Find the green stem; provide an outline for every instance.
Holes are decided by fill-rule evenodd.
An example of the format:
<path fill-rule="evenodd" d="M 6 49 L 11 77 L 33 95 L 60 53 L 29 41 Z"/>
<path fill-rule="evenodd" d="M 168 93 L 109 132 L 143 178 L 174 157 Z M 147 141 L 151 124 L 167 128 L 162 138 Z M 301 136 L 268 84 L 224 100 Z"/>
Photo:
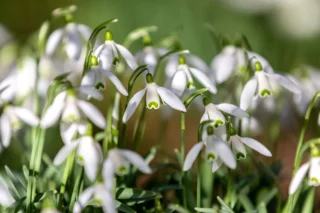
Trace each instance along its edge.
<path fill-rule="evenodd" d="M 107 154 L 109 149 L 110 149 L 110 144 L 112 147 L 112 115 L 114 104 L 113 102 L 115 97 L 114 92 L 110 100 L 109 106 L 106 117 L 107 119 L 107 125 L 105 131 L 105 138 L 103 142 L 103 148 L 105 156 Z"/>
<path fill-rule="evenodd" d="M 61 185 L 59 197 L 58 206 L 59 208 L 61 205 L 61 211 L 62 209 L 62 202 L 64 195 L 68 179 L 68 178 L 70 175 L 69 171 L 72 171 L 73 163 L 75 159 L 75 153 L 73 152 L 72 154 L 68 156 L 64 171 L 63 177 Z"/>
<path fill-rule="evenodd" d="M 181 128 L 181 138 L 180 149 L 182 161 L 184 162 L 185 154 L 185 113 L 182 112 L 181 115 L 181 124 L 180 122 Z M 183 168 L 183 163 L 182 166 Z"/>
<path fill-rule="evenodd" d="M 197 191 L 196 206 L 199 208 L 203 207 L 201 205 L 201 154 L 199 154 L 197 161 Z"/>
<path fill-rule="evenodd" d="M 79 173 L 78 171 L 78 175 L 73 189 L 71 198 L 69 208 L 69 212 L 73 212 L 73 209 L 75 202 L 79 195 L 81 183 L 83 179 L 84 169 L 85 168 L 81 167 Z"/>
<path fill-rule="evenodd" d="M 142 110 L 138 122 L 137 120 L 135 131 L 133 143 L 134 147 L 134 151 L 136 151 L 141 141 L 142 141 L 145 130 L 146 118 L 147 111 L 146 102 L 144 102 L 144 106 Z"/>

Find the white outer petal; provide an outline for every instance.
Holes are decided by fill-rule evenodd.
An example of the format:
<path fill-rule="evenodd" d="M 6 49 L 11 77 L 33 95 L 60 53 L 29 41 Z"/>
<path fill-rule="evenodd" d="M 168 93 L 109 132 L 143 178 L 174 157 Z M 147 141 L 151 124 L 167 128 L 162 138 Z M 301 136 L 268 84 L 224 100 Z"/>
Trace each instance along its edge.
<path fill-rule="evenodd" d="M 204 87 L 208 88 L 211 93 L 215 94 L 217 91 L 217 90 L 213 82 L 213 81 L 210 80 L 208 76 L 201 71 L 197 69 L 193 68 L 190 67 L 189 69 L 192 74 Z"/>
<path fill-rule="evenodd" d="M 190 67 L 194 67 L 205 72 L 208 72 L 209 68 L 207 64 L 199 57 L 191 54 L 187 54 L 186 56 L 188 64 L 192 66 Z"/>
<path fill-rule="evenodd" d="M 301 93 L 301 89 L 293 82 L 284 76 L 278 74 L 272 73 L 266 73 L 264 74 L 274 80 L 282 86 L 289 90 L 290 91 L 296 94 L 300 94 Z"/>
<path fill-rule="evenodd" d="M 88 85 L 89 86 L 81 86 L 77 88 L 77 91 L 81 94 L 91 98 L 91 97 L 95 99 L 100 101 L 103 100 L 103 95 L 98 90 L 93 87 Z"/>
<path fill-rule="evenodd" d="M 87 41 L 88 41 L 91 35 L 92 31 L 93 30 L 89 27 L 83 24 L 77 24 L 77 29 L 83 38 Z"/>
<path fill-rule="evenodd" d="M 12 129 L 10 121 L 8 117 L 4 112 L 0 118 L 0 123 L 2 144 L 4 147 L 8 147 L 10 145 L 12 134 Z"/>
<path fill-rule="evenodd" d="M 37 126 L 39 122 L 39 120 L 38 118 L 34 113 L 29 110 L 25 108 L 19 107 L 13 107 L 13 109 L 16 115 L 22 120 L 26 123 L 30 125 L 31 126 Z"/>
<path fill-rule="evenodd" d="M 47 55 L 52 56 L 56 50 L 57 47 L 61 42 L 63 38 L 65 29 L 64 28 L 60 28 L 56 30 L 52 32 L 52 33 L 49 37 L 47 42 L 45 51 Z"/>
<path fill-rule="evenodd" d="M 82 46 L 83 45 L 81 41 L 80 37 L 76 28 L 76 24 L 72 23 L 68 23 L 66 27 L 66 44 L 65 49 L 66 47 L 66 52 L 69 58 L 74 60 L 78 60 L 80 58 Z"/>
<path fill-rule="evenodd" d="M 218 120 L 223 122 L 224 125 L 225 121 L 225 117 L 224 116 L 214 104 L 211 103 L 206 106 L 205 107 L 205 112 L 201 119 L 201 123 L 202 122 L 206 120 L 212 120 L 216 121 Z"/>
<path fill-rule="evenodd" d="M 116 47 L 125 60 L 129 67 L 133 70 L 137 69 L 138 65 L 136 61 L 135 60 L 134 56 L 123 46 L 115 43 Z"/>
<path fill-rule="evenodd" d="M 230 139 L 231 144 L 233 153 L 234 153 L 234 155 L 237 159 L 237 154 L 240 153 L 241 153 L 245 156 L 243 158 L 247 157 L 246 156 L 246 151 L 245 147 L 240 139 L 241 138 L 237 135 L 233 135 L 235 136 L 231 136 Z M 240 159 L 242 159 L 242 156 L 240 156 Z"/>
<path fill-rule="evenodd" d="M 91 67 L 91 68 L 82 79 L 81 84 L 81 86 L 90 86 L 94 87 L 95 85 L 96 73 L 94 72 L 98 71 L 94 68 L 96 67 Z"/>
<path fill-rule="evenodd" d="M 128 92 L 127 91 L 121 82 L 117 77 L 116 75 L 111 72 L 106 70 L 102 70 L 102 71 L 110 80 L 115 86 L 118 90 L 119 92 L 125 96 L 128 96 Z"/>
<path fill-rule="evenodd" d="M 48 108 L 42 118 L 40 122 L 41 127 L 44 128 L 48 128 L 55 124 L 57 122 L 61 115 L 65 105 L 65 103 L 59 101 L 57 102 L 53 102 Z"/>
<path fill-rule="evenodd" d="M 240 137 L 241 141 L 245 144 L 251 148 L 264 155 L 270 157 L 272 156 L 271 152 L 262 144 L 259 142 L 251 138 L 244 137 Z"/>
<path fill-rule="evenodd" d="M 116 208 L 117 210 L 115 200 L 113 196 L 111 191 L 104 189 L 106 188 L 101 189 L 103 188 L 99 189 L 98 189 L 96 193 L 96 197 L 101 199 L 100 200 L 102 201 L 102 207 L 104 212 L 107 213 L 117 213 Z"/>
<path fill-rule="evenodd" d="M 232 115 L 239 117 L 248 117 L 249 115 L 244 111 L 238 107 L 234 105 L 226 103 L 221 103 L 223 104 L 219 104 L 215 106 L 220 110 Z"/>
<path fill-rule="evenodd" d="M 200 152 L 204 145 L 204 143 L 203 142 L 199 142 L 193 146 L 190 150 L 186 157 L 183 168 L 183 171 L 191 170 L 189 169 L 191 168 L 193 164 Z"/>
<path fill-rule="evenodd" d="M 73 209 L 73 213 L 78 213 L 82 212 L 82 211 L 86 206 L 93 196 L 95 190 L 94 186 L 93 186 L 84 190 L 80 195 L 78 200 L 75 204 Z"/>
<path fill-rule="evenodd" d="M 186 112 L 186 109 L 183 103 L 182 102 L 174 93 L 167 89 L 163 87 L 158 86 L 157 89 L 157 91 L 162 100 L 167 104 L 174 109 L 184 112 Z"/>
<path fill-rule="evenodd" d="M 212 68 L 214 73 L 215 79 L 218 84 L 222 83 L 228 79 L 232 73 L 235 67 L 236 63 L 236 55 L 234 54 L 230 54 L 220 53 L 214 58 L 211 64 L 211 68 Z"/>
<path fill-rule="evenodd" d="M 294 194 L 301 184 L 310 166 L 310 162 L 303 164 L 297 171 L 294 176 L 290 184 L 289 189 L 289 194 Z"/>
<path fill-rule="evenodd" d="M 144 89 L 138 92 L 131 98 L 125 111 L 122 119 L 123 123 L 126 123 L 131 117 L 135 111 L 141 101 L 141 100 L 145 94 L 146 90 L 146 88 L 144 88 Z"/>
<path fill-rule="evenodd" d="M 77 155 L 82 157 L 84 160 L 84 164 L 85 172 L 87 176 L 92 182 L 96 179 L 98 172 L 99 168 L 98 167 L 102 160 L 101 155 L 101 149 L 100 145 L 96 146 L 95 142 L 91 137 L 85 136 L 81 139 L 77 152 Z"/>
<path fill-rule="evenodd" d="M 221 160 L 222 160 L 224 164 L 226 164 L 229 168 L 234 169 L 236 168 L 236 161 L 234 157 L 232 152 L 226 142 L 222 141 L 222 140 L 215 136 L 213 136 L 214 144 L 217 151 Z"/>
<path fill-rule="evenodd" d="M 216 172 L 221 166 L 222 164 L 222 160 L 221 162 L 220 158 L 219 158 L 213 162 L 212 165 L 212 173 Z"/>
<path fill-rule="evenodd" d="M 108 190 L 112 190 L 114 181 L 113 179 L 115 176 L 115 168 L 111 159 L 109 157 L 104 161 L 102 171 L 103 181 L 105 186 Z"/>
<path fill-rule="evenodd" d="M 242 93 L 241 92 L 240 103 L 240 108 L 243 110 L 247 110 L 249 107 L 255 95 L 256 90 L 257 88 L 257 84 L 258 84 L 256 79 L 254 78 L 253 78 L 249 80 L 244 87 Z"/>
<path fill-rule="evenodd" d="M 77 124 L 75 123 L 68 124 L 61 122 L 60 125 L 60 133 L 62 140 L 64 143 L 65 144 L 69 144 L 72 140 L 74 136 L 77 131 Z"/>
<path fill-rule="evenodd" d="M 68 144 L 64 145 L 59 151 L 57 154 L 54 159 L 53 164 L 56 165 L 56 166 L 61 164 L 69 155 L 74 149 L 76 149 L 79 144 L 79 140 L 75 140 L 77 141 L 73 141 Z"/>
<path fill-rule="evenodd" d="M 95 54 L 98 58 L 99 63 L 99 67 L 103 70 L 107 70 L 110 71 L 112 67 L 112 65 L 114 58 L 115 57 L 113 52 L 112 43 L 108 42 L 105 42 L 105 43 L 98 47 L 96 51 L 95 50 Z"/>
<path fill-rule="evenodd" d="M 77 104 L 83 113 L 97 126 L 102 129 L 104 129 L 106 126 L 106 122 L 104 117 L 98 109 L 92 104 L 88 102 L 81 100 L 77 100 Z"/>
<path fill-rule="evenodd" d="M 137 169 L 146 174 L 151 174 L 152 172 L 151 168 L 149 166 L 142 157 L 138 154 L 134 152 L 129 150 L 119 149 L 119 152 L 131 163 L 136 167 L 137 167 Z"/>
<path fill-rule="evenodd" d="M 171 89 L 178 97 L 182 96 L 186 88 L 187 82 L 187 78 L 185 72 L 182 70 L 178 70 L 174 75 L 171 84 Z"/>

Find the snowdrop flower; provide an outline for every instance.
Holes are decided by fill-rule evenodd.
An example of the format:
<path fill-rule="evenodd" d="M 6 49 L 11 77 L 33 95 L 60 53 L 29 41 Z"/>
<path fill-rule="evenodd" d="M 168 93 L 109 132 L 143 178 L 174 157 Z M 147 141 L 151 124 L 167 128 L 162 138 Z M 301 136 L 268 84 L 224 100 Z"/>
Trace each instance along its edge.
<path fill-rule="evenodd" d="M 203 99 L 203 103 L 205 106 L 205 111 L 201 119 L 200 123 L 207 120 L 212 120 L 214 121 L 213 125 L 217 128 L 218 126 L 226 124 L 225 123 L 225 117 L 222 113 L 221 111 L 225 112 L 232 115 L 239 117 L 248 117 L 248 114 L 244 111 L 238 107 L 234 105 L 226 103 L 224 103 L 216 105 L 212 103 L 210 103 L 210 101 L 208 98 L 204 97 Z"/>
<path fill-rule="evenodd" d="M 10 144 L 12 136 L 15 132 L 21 128 L 21 120 L 31 126 L 37 126 L 39 122 L 38 118 L 34 113 L 29 110 L 25 108 L 5 104 L 4 107 L 3 112 L 0 118 L 0 126 L 2 145 L 7 148 Z"/>
<path fill-rule="evenodd" d="M 79 122 L 84 115 L 90 119 L 95 125 L 103 129 L 105 128 L 106 124 L 105 120 L 103 116 L 99 110 L 92 104 L 86 101 L 76 98 L 76 92 L 73 88 L 69 88 L 69 89 L 58 94 L 51 105 L 47 109 L 41 121 L 41 128 L 49 128 L 58 121 L 60 117 L 62 122 L 68 123 Z M 88 90 L 81 88 L 81 92 L 85 91 L 93 97 L 97 97 L 96 91 L 92 90 Z"/>
<path fill-rule="evenodd" d="M 193 77 L 197 79 L 204 87 L 208 88 L 210 92 L 214 94 L 217 92 L 214 84 L 204 72 L 198 69 L 191 67 L 186 64 L 186 58 L 180 54 L 179 59 L 179 64 L 177 67 L 176 72 L 172 75 L 172 79 L 171 86 L 173 92 L 180 97 L 181 96 L 182 96 L 186 88 L 189 89 L 194 89 L 195 87 L 193 79 Z"/>
<path fill-rule="evenodd" d="M 75 61 L 79 59 L 83 48 L 84 48 L 85 43 L 84 42 L 88 41 L 92 31 L 88 26 L 82 24 L 78 24 L 73 22 L 69 22 L 64 27 L 57 29 L 54 31 L 52 33 L 49 37 L 47 43 L 45 51 L 48 56 L 53 56 L 59 46 L 64 47 L 67 55 L 69 59 L 75 60 Z"/>
<path fill-rule="evenodd" d="M 186 112 L 186 109 L 184 105 L 180 99 L 173 93 L 169 90 L 163 87 L 158 86 L 154 81 L 151 72 L 146 75 L 147 86 L 142 90 L 138 92 L 131 98 L 125 111 L 122 119 L 125 124 L 131 117 L 135 111 L 145 94 L 146 94 L 146 104 L 148 109 L 158 109 L 160 106 L 160 99 L 174 109 L 184 112 Z"/>
<path fill-rule="evenodd" d="M 97 89 L 105 89 L 106 86 L 104 77 L 107 76 L 114 85 L 115 85 L 119 92 L 126 96 L 128 95 L 127 91 L 126 90 L 119 79 L 118 79 L 116 75 L 111 72 L 110 69 L 103 69 L 101 65 L 100 67 L 98 64 L 98 60 L 96 56 L 91 56 L 90 65 L 91 63 L 91 68 L 82 80 L 81 85 L 84 86 L 92 86 L 96 88 Z"/>
<path fill-rule="evenodd" d="M 117 65 L 120 60 L 119 54 L 120 54 L 130 68 L 130 69 L 135 70 L 138 66 L 132 54 L 123 46 L 114 42 L 113 39 L 113 35 L 111 31 L 107 29 L 106 35 L 106 39 L 105 43 L 101 45 L 95 50 L 94 54 L 98 59 L 99 66 L 101 70 L 106 71 L 111 71 L 112 65 Z M 109 75 L 111 75 L 109 73 L 108 77 L 111 78 Z"/>
<path fill-rule="evenodd" d="M 82 166 L 84 166 L 85 172 L 88 178 L 92 181 L 96 179 L 100 163 L 102 162 L 103 158 L 103 156 L 102 151 L 100 145 L 89 135 L 92 133 L 88 134 L 87 134 L 82 137 L 63 146 L 60 150 L 56 156 L 54 160 L 54 165 L 60 165 L 70 154 L 73 150 L 76 150 L 77 160 L 78 163 Z M 87 131 L 90 132 L 90 127 L 88 127 Z"/>
<path fill-rule="evenodd" d="M 104 213 L 116 213 L 116 203 L 111 191 L 107 189 L 103 183 L 98 183 L 86 189 L 81 193 L 77 201 L 74 206 L 73 211 L 73 213 L 80 213 L 87 206 L 89 202 L 93 205 L 96 206 L 102 206 Z"/>
<path fill-rule="evenodd" d="M 138 170 L 146 174 L 151 174 L 152 172 L 151 168 L 149 166 L 142 157 L 138 154 L 132 151 L 123 149 L 114 148 L 114 149 L 109 150 L 107 159 L 104 162 L 102 171 L 104 182 L 107 188 L 111 190 L 113 181 L 114 174 L 121 176 L 128 174 L 130 170 L 130 164 L 134 165 Z"/>
<path fill-rule="evenodd" d="M 227 143 L 222 140 L 222 139 L 215 136 L 214 134 L 214 130 L 213 126 L 208 126 L 206 132 L 207 130 L 207 137 L 203 138 L 204 142 L 199 142 L 191 148 L 191 149 L 187 155 L 185 161 L 183 169 L 185 171 L 189 170 L 199 154 L 203 147 L 205 147 L 205 159 L 210 162 L 212 163 L 212 170 L 213 174 L 215 172 L 221 167 L 222 163 L 223 163 L 227 166 L 232 169 L 236 169 L 236 161 L 231 150 L 230 149 Z"/>
<path fill-rule="evenodd" d="M 271 96 L 272 92 L 270 84 L 270 81 L 274 80 L 275 81 L 282 86 L 294 93 L 300 94 L 300 90 L 298 86 L 293 82 L 287 78 L 281 75 L 273 73 L 266 73 L 263 69 L 263 67 L 259 61 L 258 60 L 255 64 L 255 73 L 253 77 L 246 83 L 241 94 L 240 101 L 240 108 L 244 110 L 248 109 L 254 97 L 260 97 L 265 98 L 263 97 Z"/>
<path fill-rule="evenodd" d="M 259 142 L 251 138 L 245 137 L 240 137 L 236 132 L 236 131 L 231 124 L 229 127 L 230 138 L 229 141 L 231 145 L 232 149 L 233 152 L 237 160 L 238 160 L 246 158 L 246 150 L 244 145 L 246 145 L 255 150 L 263 155 L 270 157 L 272 156 L 271 152 L 262 144 Z"/>
<path fill-rule="evenodd" d="M 294 194 L 300 186 L 301 185 L 303 180 L 309 170 L 308 186 L 312 186 L 316 186 L 315 187 L 320 185 L 320 156 L 318 148 L 314 147 L 312 147 L 312 156 L 310 161 L 302 165 L 301 166 L 297 171 L 294 176 L 290 184 L 289 189 L 289 194 Z"/>
<path fill-rule="evenodd" d="M 233 73 L 240 74 L 244 71 L 246 70 L 247 64 L 250 58 L 257 58 L 261 63 L 265 69 L 265 71 L 269 73 L 273 73 L 273 70 L 271 66 L 266 59 L 265 59 L 260 55 L 256 53 L 249 51 L 244 50 L 246 49 L 236 47 L 232 45 L 228 45 L 213 59 L 210 66 L 213 72 L 213 76 L 217 83 L 219 84 L 225 82 Z"/>

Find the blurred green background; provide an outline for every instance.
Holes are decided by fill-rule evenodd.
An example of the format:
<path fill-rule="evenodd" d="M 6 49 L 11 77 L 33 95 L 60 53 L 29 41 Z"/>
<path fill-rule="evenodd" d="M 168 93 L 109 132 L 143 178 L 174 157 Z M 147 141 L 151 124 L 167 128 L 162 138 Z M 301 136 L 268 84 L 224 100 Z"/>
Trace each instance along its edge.
<path fill-rule="evenodd" d="M 15 0 L 9 1 L 1 0 L 0 5 L 0 23 L 4 24 L 14 35 L 22 41 L 39 28 L 40 24 L 45 20 L 53 9 L 74 4 L 78 5 L 75 21 L 89 25 L 93 28 L 100 23 L 111 18 L 118 18 L 119 22 L 112 26 L 116 42 L 122 42 L 127 34 L 135 28 L 148 25 L 158 25 L 158 32 L 152 35 L 156 41 L 177 28 L 181 29 L 178 34 L 184 48 L 201 57 L 209 63 L 217 52 L 216 48 L 204 26 L 205 23 L 210 23 L 220 32 L 224 33 L 233 40 L 238 32 L 244 33 L 248 38 L 253 49 L 267 58 L 276 70 L 287 71 L 300 64 L 304 63 L 320 67 L 319 53 L 320 39 L 318 25 L 320 19 L 312 20 L 320 15 L 320 7 L 317 0 L 294 0 L 290 1 L 284 0 L 275 1 L 271 0 L 239 0 L 235 1 L 203 0 L 194 1 L 190 0 L 81 0 L 77 1 L 65 0 Z M 285 27 L 294 24 L 296 32 L 291 32 L 283 28 L 283 21 Z M 295 23 L 284 22 L 282 15 L 292 12 L 292 17 L 284 21 L 290 21 Z M 239 8 L 256 8 L 253 12 L 248 9 L 240 9 Z M 295 36 L 297 32 L 303 35 L 307 34 L 307 36 Z M 307 18 L 306 23 L 302 22 Z M 299 2 L 303 2 L 301 7 Z"/>

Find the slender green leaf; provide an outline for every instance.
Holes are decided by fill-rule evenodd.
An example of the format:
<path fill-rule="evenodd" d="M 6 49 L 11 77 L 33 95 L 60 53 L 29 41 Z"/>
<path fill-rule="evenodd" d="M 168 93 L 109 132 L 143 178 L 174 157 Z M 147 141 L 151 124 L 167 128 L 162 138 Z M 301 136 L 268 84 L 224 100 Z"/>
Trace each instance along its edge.
<path fill-rule="evenodd" d="M 268 213 L 268 211 L 267 211 L 265 203 L 260 203 L 258 207 L 258 213 Z"/>
<path fill-rule="evenodd" d="M 196 207 L 195 210 L 199 212 L 206 213 L 216 213 L 217 211 L 211 208 L 200 208 Z"/>
<path fill-rule="evenodd" d="M 188 108 L 191 103 L 192 103 L 195 98 L 203 94 L 203 93 L 208 91 L 210 89 L 206 88 L 201 88 L 203 89 L 199 89 L 194 92 L 186 98 L 184 102 L 183 102 L 186 108 Z"/>
<path fill-rule="evenodd" d="M 247 211 L 253 211 L 254 209 L 254 207 L 252 203 L 246 194 L 242 193 L 240 193 L 238 197 L 239 197 L 239 200 L 246 212 Z"/>
<path fill-rule="evenodd" d="M 121 212 L 128 213 L 135 213 L 137 212 L 132 209 L 127 205 L 118 201 L 116 201 L 117 210 Z"/>
<path fill-rule="evenodd" d="M 18 194 L 18 195 L 20 198 L 25 196 L 26 194 L 26 185 L 24 185 L 24 183 L 19 180 L 16 175 L 14 175 L 12 171 L 11 171 L 9 167 L 5 166 L 5 169 L 12 184 L 10 184 L 12 188 L 13 189 L 15 189 L 12 191 L 16 191 Z"/>
<path fill-rule="evenodd" d="M 188 210 L 177 204 L 170 204 L 167 209 L 166 212 L 167 213 L 173 212 L 184 213 L 190 213 Z"/>
<path fill-rule="evenodd" d="M 311 187 L 304 202 L 302 210 L 303 213 L 312 213 L 314 208 L 315 191 L 315 187 Z"/>
<path fill-rule="evenodd" d="M 230 213 L 234 213 L 234 211 L 221 199 L 218 195 L 217 197 L 218 201 L 224 209 L 226 211 Z"/>
<path fill-rule="evenodd" d="M 148 70 L 147 65 L 142 65 L 140 66 L 134 71 L 130 77 L 129 81 L 128 82 L 128 90 L 129 96 L 131 92 L 135 82 L 138 77 L 144 72 Z"/>
<path fill-rule="evenodd" d="M 128 188 L 117 188 L 116 193 L 116 198 L 117 200 L 136 201 L 145 201 L 154 199 L 157 194 L 156 192 L 149 191 L 136 189 Z"/>

